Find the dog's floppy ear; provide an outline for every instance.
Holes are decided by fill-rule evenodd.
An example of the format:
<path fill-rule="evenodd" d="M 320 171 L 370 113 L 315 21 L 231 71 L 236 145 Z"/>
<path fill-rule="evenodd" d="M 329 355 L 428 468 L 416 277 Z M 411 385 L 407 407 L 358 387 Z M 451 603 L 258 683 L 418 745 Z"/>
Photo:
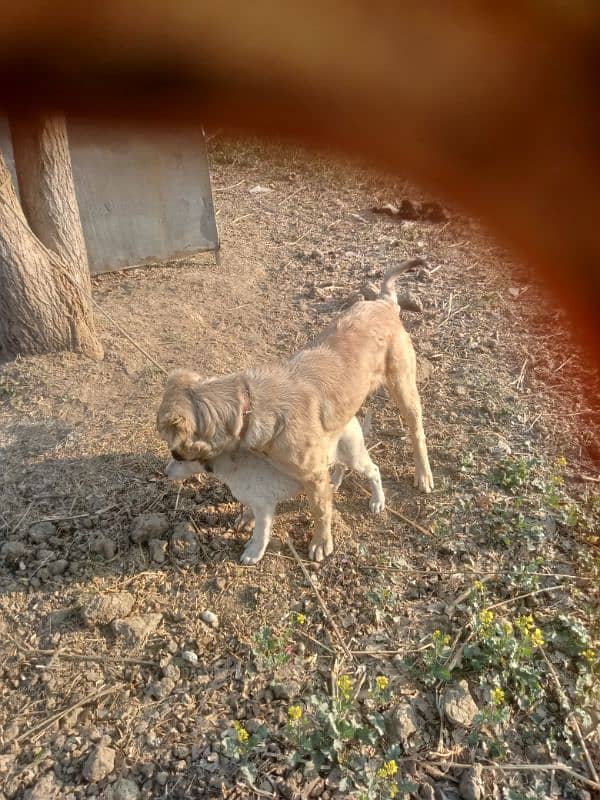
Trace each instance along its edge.
<path fill-rule="evenodd" d="M 181 442 L 186 441 L 193 437 L 195 425 L 189 414 L 184 413 L 181 409 L 171 408 L 167 411 L 163 411 L 159 410 L 157 417 L 157 428 L 162 437 L 172 446 L 177 442 Z"/>

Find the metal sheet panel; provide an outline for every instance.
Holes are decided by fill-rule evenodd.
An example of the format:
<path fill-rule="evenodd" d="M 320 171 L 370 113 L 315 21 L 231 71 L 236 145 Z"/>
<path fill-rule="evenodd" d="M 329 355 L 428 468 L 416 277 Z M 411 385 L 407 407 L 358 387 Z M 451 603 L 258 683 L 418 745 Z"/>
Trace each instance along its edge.
<path fill-rule="evenodd" d="M 199 134 L 187 131 L 151 132 L 140 129 L 98 129 L 79 123 L 68 122 L 68 130 L 76 190 L 91 272 L 97 273 L 206 250 L 217 250 L 219 245 L 204 138 Z"/>

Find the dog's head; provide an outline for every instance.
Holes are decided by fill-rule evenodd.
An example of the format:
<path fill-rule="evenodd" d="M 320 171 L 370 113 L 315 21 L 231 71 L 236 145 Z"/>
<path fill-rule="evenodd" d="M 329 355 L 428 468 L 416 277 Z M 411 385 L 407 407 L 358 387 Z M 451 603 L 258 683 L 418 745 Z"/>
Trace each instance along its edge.
<path fill-rule="evenodd" d="M 157 429 L 162 440 L 166 442 L 173 458 L 177 461 L 209 462 L 217 456 L 235 445 L 243 423 L 243 403 L 241 381 L 235 375 L 222 378 L 203 379 L 193 371 L 179 369 L 169 375 L 157 416 Z"/>

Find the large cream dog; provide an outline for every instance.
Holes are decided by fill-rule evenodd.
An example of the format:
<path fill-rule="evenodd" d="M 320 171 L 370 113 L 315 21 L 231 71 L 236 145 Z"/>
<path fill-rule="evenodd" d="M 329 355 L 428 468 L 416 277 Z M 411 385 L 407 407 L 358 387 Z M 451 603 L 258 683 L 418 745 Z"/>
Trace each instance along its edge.
<path fill-rule="evenodd" d="M 254 526 L 254 533 L 245 548 L 241 558 L 242 564 L 253 565 L 261 560 L 269 543 L 276 506 L 280 501 L 294 497 L 302 491 L 302 483 L 279 470 L 275 464 L 264 457 L 242 449 L 221 453 L 209 463 L 171 460 L 166 469 L 167 476 L 174 480 L 182 480 L 201 473 L 211 473 L 228 485 L 232 493 L 243 505 L 243 509 L 234 526 L 239 530 L 249 530 Z M 344 467 L 350 467 L 368 478 L 371 489 L 370 509 L 376 514 L 385 508 L 385 499 L 378 467 L 373 463 L 365 446 L 362 429 L 355 416 L 343 430 L 339 440 L 332 442 L 332 449 L 329 456 L 330 463 L 336 464 L 332 479 L 333 488 L 338 488 L 342 481 Z"/>
<path fill-rule="evenodd" d="M 158 431 L 176 460 L 209 462 L 221 453 L 241 448 L 263 455 L 300 484 L 307 497 L 315 522 L 315 531 L 309 547 L 309 558 L 319 561 L 334 551 L 331 532 L 332 494 L 328 470 L 331 447 L 370 393 L 385 383 L 408 425 L 415 459 L 415 486 L 428 493 L 434 487 L 422 422 L 421 402 L 416 385 L 416 359 L 410 338 L 399 317 L 394 279 L 408 269 L 423 264 L 422 259 L 413 259 L 389 270 L 385 275 L 378 300 L 358 302 L 347 311 L 308 348 L 298 353 L 286 364 L 253 368 L 243 373 L 205 379 L 190 370 L 177 370 L 169 376 L 157 417 Z"/>

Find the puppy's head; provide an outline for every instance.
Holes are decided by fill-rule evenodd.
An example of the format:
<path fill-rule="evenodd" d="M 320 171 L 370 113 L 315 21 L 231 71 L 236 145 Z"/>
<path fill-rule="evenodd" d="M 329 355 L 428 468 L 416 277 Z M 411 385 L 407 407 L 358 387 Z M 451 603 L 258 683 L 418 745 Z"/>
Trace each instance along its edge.
<path fill-rule="evenodd" d="M 176 370 L 169 375 L 157 416 L 157 428 L 161 439 L 165 441 L 174 459 L 180 461 L 208 462 L 235 444 L 240 427 L 241 411 L 241 394 L 239 384 L 235 377 L 203 379 L 195 372 L 188 370 Z"/>
<path fill-rule="evenodd" d="M 182 481 L 200 474 L 213 472 L 211 466 L 198 461 L 183 461 L 171 460 L 167 465 L 165 471 L 167 477 L 174 481 Z"/>

